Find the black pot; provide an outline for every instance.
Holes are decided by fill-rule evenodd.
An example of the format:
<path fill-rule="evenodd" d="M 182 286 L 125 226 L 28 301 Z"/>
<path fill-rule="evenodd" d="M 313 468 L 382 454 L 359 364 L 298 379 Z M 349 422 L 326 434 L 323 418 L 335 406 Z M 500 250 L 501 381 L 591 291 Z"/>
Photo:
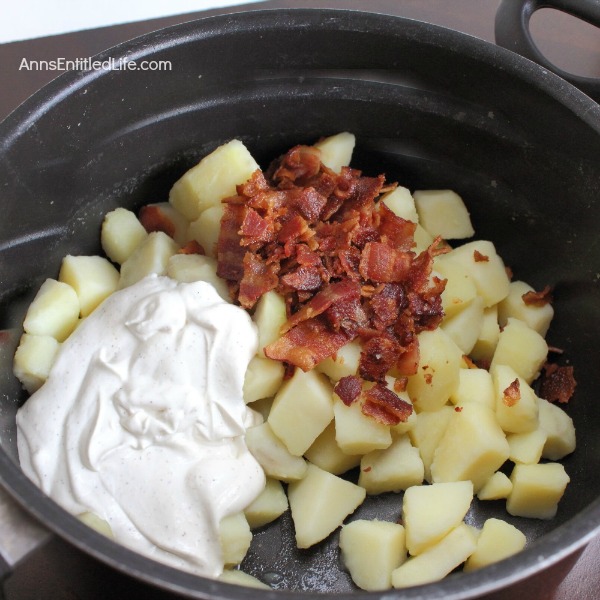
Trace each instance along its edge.
<path fill-rule="evenodd" d="M 600 354 L 600 247 L 596 241 L 600 225 L 600 106 L 565 81 L 517 55 L 477 39 L 428 24 L 393 17 L 334 10 L 256 11 L 202 20 L 153 33 L 103 53 L 97 59 L 162 60 L 172 63 L 169 71 L 108 70 L 66 73 L 35 95 L 0 125 L 0 326 L 1 330 L 0 480 L 12 498 L 51 531 L 107 565 L 161 589 L 196 598 L 251 598 L 252 591 L 181 573 L 133 553 L 88 529 L 49 500 L 24 476 L 18 465 L 14 417 L 25 397 L 12 373 L 12 357 L 26 308 L 44 278 L 55 276 L 65 253 L 99 253 L 99 226 L 106 211 L 120 205 L 132 208 L 165 199 L 173 182 L 203 155 L 231 137 L 241 138 L 262 165 L 290 146 L 344 130 L 355 132 L 358 142 L 353 164 L 369 174 L 382 173 L 410 188 L 450 187 L 463 195 L 479 238 L 491 239 L 516 276 L 539 288 L 554 285 L 556 317 L 547 338 L 576 369 L 577 391 L 567 410 L 577 425 L 578 450 L 563 462 L 572 479 L 555 520 L 539 521 L 510 518 L 501 503 L 476 503 L 468 519 L 477 525 L 493 514 L 514 522 L 528 535 L 528 548 L 519 555 L 472 574 L 455 574 L 436 584 L 390 593 L 389 597 L 465 599 L 505 587 L 555 563 L 584 546 L 600 527 L 600 405 L 596 400 L 600 374 L 591 364 Z M 342 600 L 351 589 L 347 574 L 341 570 L 334 545 L 323 543 L 316 550 L 280 552 L 281 542 L 290 539 L 290 521 L 286 518 L 258 534 L 246 566 L 251 573 L 279 572 L 293 590 L 340 591 Z M 399 497 L 390 494 L 367 503 L 359 514 L 392 518 L 399 514 Z"/>

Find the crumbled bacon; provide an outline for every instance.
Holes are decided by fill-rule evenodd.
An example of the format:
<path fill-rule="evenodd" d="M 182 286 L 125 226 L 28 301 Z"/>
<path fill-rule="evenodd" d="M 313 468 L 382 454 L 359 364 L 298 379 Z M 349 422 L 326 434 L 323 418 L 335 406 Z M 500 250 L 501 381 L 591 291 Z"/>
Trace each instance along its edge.
<path fill-rule="evenodd" d="M 180 254 L 192 254 L 205 255 L 205 250 L 201 244 L 194 240 L 192 240 L 179 249 L 177 253 Z"/>
<path fill-rule="evenodd" d="M 506 406 L 511 407 L 518 403 L 521 397 L 520 387 L 520 383 L 517 377 L 503 392 L 503 402 Z"/>
<path fill-rule="evenodd" d="M 379 422 L 386 425 L 396 425 L 401 422 L 406 422 L 412 413 L 412 405 L 401 398 L 398 395 L 381 383 L 378 383 L 363 392 L 364 402 L 361 409 L 362 413 L 373 418 Z"/>
<path fill-rule="evenodd" d="M 357 400 L 361 392 L 361 381 L 358 377 L 350 375 L 341 378 L 336 384 L 334 388 L 334 391 L 346 406 L 350 406 L 353 402 Z"/>
<path fill-rule="evenodd" d="M 529 291 L 522 295 L 523 302 L 529 306 L 535 306 L 539 307 L 544 306 L 552 302 L 552 292 L 551 288 L 547 284 L 542 291 Z"/>
<path fill-rule="evenodd" d="M 161 231 L 171 237 L 175 236 L 176 227 L 172 220 L 167 216 L 160 206 L 153 205 L 149 204 L 142 207 L 139 213 L 139 220 L 148 233 Z"/>
<path fill-rule="evenodd" d="M 577 384 L 573 372 L 573 366 L 559 366 L 554 363 L 547 363 L 544 367 L 540 388 L 540 396 L 545 399 L 551 402 L 568 403 L 574 393 Z"/>
<path fill-rule="evenodd" d="M 474 250 L 473 256 L 475 262 L 489 262 L 489 256 L 483 254 L 477 250 Z"/>

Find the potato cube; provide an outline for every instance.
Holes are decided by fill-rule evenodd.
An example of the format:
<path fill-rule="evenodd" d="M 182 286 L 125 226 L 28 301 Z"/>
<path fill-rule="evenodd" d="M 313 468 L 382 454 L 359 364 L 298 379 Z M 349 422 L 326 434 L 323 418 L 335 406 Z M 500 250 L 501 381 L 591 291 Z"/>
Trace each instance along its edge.
<path fill-rule="evenodd" d="M 512 490 L 512 482 L 503 472 L 498 471 L 490 477 L 477 494 L 477 497 L 481 500 L 495 500 L 507 498 Z"/>
<path fill-rule="evenodd" d="M 225 569 L 218 578 L 219 580 L 229 584 L 237 585 L 246 587 L 267 590 L 273 589 L 272 588 L 255 577 L 244 572 L 238 569 Z"/>
<path fill-rule="evenodd" d="M 523 517 L 543 519 L 551 519 L 556 515 L 558 503 L 563 496 L 566 486 L 570 480 L 562 464 L 555 463 L 532 464 L 534 465 L 517 464 L 514 468 L 510 477 L 513 485 L 511 493 L 508 497 L 506 506 L 507 510 L 511 515 Z"/>
<path fill-rule="evenodd" d="M 555 461 L 560 459 L 574 451 L 576 447 L 576 437 L 573 421 L 567 413 L 558 406 L 551 403 L 544 399 L 538 398 L 539 418 L 539 423 L 540 429 L 546 433 L 546 441 L 542 453 L 543 458 Z"/>
<path fill-rule="evenodd" d="M 477 240 L 458 247 L 441 257 L 440 260 L 452 260 L 460 262 L 466 269 L 473 281 L 479 295 L 483 298 L 485 307 L 489 307 L 504 299 L 508 295 L 510 282 L 503 261 L 498 255 L 492 242 L 484 240 Z"/>
<path fill-rule="evenodd" d="M 423 331 L 418 335 L 420 356 L 418 370 L 416 374 L 408 378 L 407 391 L 414 405 L 417 412 L 437 410 L 447 402 L 450 396 L 458 388 L 460 362 L 463 354 L 451 338 L 440 328 L 431 331 Z"/>
<path fill-rule="evenodd" d="M 238 565 L 244 558 L 250 546 L 252 535 L 249 524 L 245 517 L 243 511 L 223 518 L 220 523 L 219 532 L 223 561 L 226 566 Z"/>
<path fill-rule="evenodd" d="M 324 138 L 315 143 L 314 147 L 319 149 L 321 154 L 321 162 L 327 167 L 337 173 L 340 172 L 343 166 L 348 166 L 350 163 L 355 144 L 355 137 L 352 133 L 346 132 L 342 132 L 335 135 Z"/>
<path fill-rule="evenodd" d="M 224 207 L 221 203 L 206 209 L 195 220 L 190 223 L 186 234 L 188 238 L 197 241 L 203 248 L 207 256 L 216 258 L 217 254 L 216 250 L 220 232 L 221 221 L 224 211 Z"/>
<path fill-rule="evenodd" d="M 436 483 L 429 485 L 419 485 L 408 488 L 404 495 L 402 511 L 404 524 L 406 531 L 406 543 L 408 551 L 412 556 L 420 554 L 428 548 L 434 545 L 462 522 L 470 507 L 473 497 L 473 485 L 471 481 L 459 481 L 448 483 Z"/>
<path fill-rule="evenodd" d="M 273 521 L 286 511 L 288 507 L 288 502 L 287 497 L 280 482 L 277 479 L 267 478 L 265 488 L 259 495 L 244 511 L 245 516 L 251 529 L 255 529 Z"/>
<path fill-rule="evenodd" d="M 297 368 L 294 375 L 281 386 L 275 397 L 268 420 L 273 431 L 284 443 L 292 455 L 302 456 L 333 418 L 333 388 L 325 376 L 315 371 L 304 372 Z"/>
<path fill-rule="evenodd" d="M 480 335 L 483 324 L 483 319 L 484 311 L 482 298 L 477 296 L 465 307 L 457 313 L 442 320 L 441 327 L 460 349 L 462 353 L 468 355 L 475 345 Z"/>
<path fill-rule="evenodd" d="M 40 388 L 47 379 L 61 344 L 54 337 L 47 335 L 35 335 L 24 333 L 21 338 L 19 345 L 15 353 L 13 367 L 14 374 L 19 380 L 28 393 L 32 394 Z"/>
<path fill-rule="evenodd" d="M 104 299 L 117 290 L 119 281 L 119 271 L 106 259 L 99 256 L 76 256 L 68 255 L 63 258 L 59 275 L 59 280 L 70 285 L 75 291 L 79 299 L 80 313 L 82 317 L 88 316 Z"/>
<path fill-rule="evenodd" d="M 284 368 L 282 363 L 269 359 L 256 356 L 251 359 L 246 372 L 243 388 L 244 401 L 248 404 L 261 399 L 274 396 L 281 386 L 284 374 Z"/>
<path fill-rule="evenodd" d="M 460 411 L 455 411 L 441 440 L 435 451 L 431 469 L 433 482 L 472 480 L 476 493 L 489 478 L 508 458 L 509 448 L 504 434 L 497 422 L 493 411 L 480 403 L 468 403 L 461 407 Z"/>
<path fill-rule="evenodd" d="M 216 260 L 207 256 L 195 254 L 174 254 L 168 259 L 166 272 L 167 276 L 180 282 L 188 283 L 198 281 L 204 281 L 210 283 L 224 300 L 231 302 L 231 297 L 226 282 L 216 274 Z"/>
<path fill-rule="evenodd" d="M 418 216 L 414 200 L 410 192 L 407 188 L 398 185 L 395 189 L 382 195 L 380 199 L 395 215 L 406 220 L 418 223 Z"/>
<path fill-rule="evenodd" d="M 119 283 L 119 288 L 122 289 L 134 284 L 150 274 L 166 275 L 169 259 L 179 251 L 179 246 L 168 236 L 162 232 L 152 232 L 136 249 L 126 261 L 122 264 Z"/>
<path fill-rule="evenodd" d="M 333 420 L 318 437 L 304 455 L 306 459 L 320 468 L 335 475 L 340 475 L 360 464 L 361 455 L 352 455 L 344 453 L 339 447 L 336 441 L 335 423 Z"/>
<path fill-rule="evenodd" d="M 495 396 L 493 382 L 490 374 L 487 370 L 475 368 L 476 369 L 460 369 L 459 374 L 459 385 L 455 392 L 451 394 L 450 399 L 453 404 L 462 406 L 467 403 L 476 402 L 484 405 L 495 411 Z"/>
<path fill-rule="evenodd" d="M 342 527 L 339 543 L 343 562 L 350 574 L 354 583 L 360 588 L 367 591 L 382 591 L 390 589 L 392 571 L 401 565 L 406 559 L 405 532 L 404 527 L 400 524 L 376 520 L 356 520 Z"/>
<path fill-rule="evenodd" d="M 267 421 L 266 422 L 260 425 L 250 428 L 246 432 L 245 439 L 249 450 L 259 463 L 267 476 L 287 482 L 301 479 L 305 476 L 307 469 L 306 461 L 302 457 L 291 455 L 283 442 L 275 435 Z"/>
<path fill-rule="evenodd" d="M 346 344 L 336 352 L 334 356 L 326 358 L 316 365 L 316 369 L 329 377 L 334 382 L 339 381 L 342 377 L 356 374 L 358 369 L 362 349 L 359 341 L 353 341 Z"/>
<path fill-rule="evenodd" d="M 410 558 L 399 567 L 392 572 L 392 584 L 394 588 L 401 588 L 419 585 L 440 580 L 465 561 L 475 551 L 477 543 L 476 538 L 469 526 L 461 523 L 434 546 L 432 546 L 420 555 Z"/>
<path fill-rule="evenodd" d="M 148 204 L 142 207 L 139 214 L 139 220 L 148 233 L 156 231 L 162 231 L 174 240 L 178 245 L 183 246 L 189 241 L 188 232 L 189 221 L 168 202 Z"/>
<path fill-rule="evenodd" d="M 417 253 L 419 253 L 426 250 L 434 242 L 434 238 L 418 223 L 414 233 L 414 237 L 415 247 L 412 249 Z"/>
<path fill-rule="evenodd" d="M 373 495 L 388 492 L 397 492 L 422 483 L 424 478 L 424 465 L 417 448 L 413 447 L 407 434 L 403 434 L 397 437 L 388 448 L 381 450 L 375 450 L 364 455 L 360 464 L 360 472 L 358 484 L 366 489 L 367 493 Z"/>
<path fill-rule="evenodd" d="M 253 315 L 253 319 L 258 328 L 259 340 L 258 352 L 259 356 L 266 358 L 263 348 L 281 337 L 281 328 L 287 321 L 286 305 L 283 297 L 274 291 L 269 291 L 261 296 L 256 305 L 255 311 Z"/>
<path fill-rule="evenodd" d="M 477 296 L 477 291 L 474 282 L 463 265 L 459 262 L 448 260 L 442 260 L 443 255 L 435 260 L 434 265 L 434 270 L 441 278 L 445 278 L 447 281 L 445 288 L 441 295 L 444 312 L 447 318 L 451 317 L 459 312 L 471 303 Z"/>
<path fill-rule="evenodd" d="M 522 297 L 525 293 L 536 291 L 530 285 L 522 281 L 512 281 L 509 287 L 509 294 L 498 304 L 498 319 L 500 326 L 504 326 L 507 322 L 509 318 L 515 318 L 521 320 L 534 330 L 538 332 L 541 336 L 545 336 L 552 320 L 554 314 L 554 310 L 551 304 L 547 303 L 542 305 L 530 304 L 526 304 Z"/>
<path fill-rule="evenodd" d="M 526 544 L 526 537 L 520 530 L 505 521 L 494 518 L 486 519 L 477 541 L 477 546 L 475 551 L 467 560 L 463 570 L 467 572 L 473 571 L 504 559 L 515 554 L 523 549 Z"/>
<path fill-rule="evenodd" d="M 288 498 L 295 528 L 297 547 L 306 549 L 324 539 L 338 527 L 342 524 L 345 518 L 355 510 L 364 500 L 366 493 L 363 488 L 323 470 L 314 465 L 309 464 L 308 471 L 305 477 L 299 481 L 290 483 L 288 487 Z"/>
<path fill-rule="evenodd" d="M 80 310 L 79 298 L 75 290 L 69 284 L 51 279 L 46 279 L 38 291 L 33 301 L 29 306 L 24 320 L 23 327 L 26 333 L 39 336 L 51 336 L 61 343 L 69 336 L 75 328 L 78 321 Z"/>
<path fill-rule="evenodd" d="M 547 436 L 546 432 L 541 429 L 537 429 L 530 432 L 522 433 L 515 433 L 507 435 L 507 439 L 510 451 L 509 459 L 515 463 L 534 464 L 539 462 Z"/>
<path fill-rule="evenodd" d="M 227 143 L 220 146 L 201 160 L 198 164 L 187 171 L 173 186 L 169 195 L 169 202 L 190 221 L 196 220 L 205 209 L 218 205 L 224 197 L 236 195 L 236 186 L 246 182 L 259 167 L 242 142 L 234 139 Z"/>
<path fill-rule="evenodd" d="M 500 331 L 498 320 L 498 314 L 497 304 L 491 307 L 484 308 L 483 319 L 479 336 L 475 344 L 470 353 L 471 359 L 491 362 L 497 345 Z"/>
<path fill-rule="evenodd" d="M 132 211 L 119 207 L 107 213 L 103 221 L 101 231 L 101 244 L 104 251 L 110 260 L 121 265 L 144 240 L 148 234 L 146 230 Z"/>
<path fill-rule="evenodd" d="M 491 368 L 491 372 L 496 398 L 496 417 L 501 428 L 508 433 L 524 433 L 532 431 L 538 428 L 539 421 L 538 416 L 538 402 L 535 393 L 523 378 L 519 377 L 515 370 L 509 366 L 498 364 Z"/>
<path fill-rule="evenodd" d="M 461 197 L 452 190 L 418 190 L 413 193 L 420 224 L 433 236 L 440 236 L 445 239 L 463 239 L 473 236 L 474 232 L 467 209 Z"/>
<path fill-rule="evenodd" d="M 489 369 L 493 369 L 494 365 L 509 365 L 521 377 L 529 384 L 539 375 L 541 368 L 546 361 L 548 352 L 548 345 L 542 336 L 523 322 L 517 319 L 509 318 L 504 328 L 500 333 L 497 346 Z"/>

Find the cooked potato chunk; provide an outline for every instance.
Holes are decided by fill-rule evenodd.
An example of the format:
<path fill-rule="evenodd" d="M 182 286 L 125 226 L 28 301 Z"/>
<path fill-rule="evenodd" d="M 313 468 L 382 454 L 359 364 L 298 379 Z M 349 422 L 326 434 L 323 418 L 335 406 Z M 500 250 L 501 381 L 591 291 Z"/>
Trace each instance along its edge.
<path fill-rule="evenodd" d="M 477 541 L 477 545 L 476 549 L 467 560 L 464 566 L 464 571 L 469 572 L 497 562 L 517 553 L 525 547 L 526 541 L 526 537 L 522 532 L 512 525 L 502 520 L 494 518 L 486 519 Z"/>
<path fill-rule="evenodd" d="M 186 234 L 189 239 L 197 241 L 203 248 L 207 256 L 216 258 L 217 254 L 217 246 L 220 230 L 220 225 L 224 210 L 224 206 L 221 204 L 210 207 L 203 211 L 196 220 L 190 223 Z"/>
<path fill-rule="evenodd" d="M 353 581 L 359 588 L 369 591 L 383 591 L 391 588 L 391 577 L 392 571 L 401 565 L 406 559 L 405 532 L 404 528 L 401 524 L 375 520 L 356 520 L 342 527 L 339 543 L 343 562 L 350 573 Z"/>
<path fill-rule="evenodd" d="M 523 295 L 529 292 L 534 292 L 534 288 L 522 281 L 514 281 L 510 283 L 509 294 L 498 304 L 498 319 L 500 326 L 504 326 L 507 322 L 509 318 L 515 318 L 521 320 L 534 330 L 538 332 L 541 336 L 545 336 L 552 320 L 554 313 L 553 306 L 549 303 L 538 305 L 534 303 L 526 304 L 523 299 Z"/>
<path fill-rule="evenodd" d="M 513 485 L 512 491 L 508 497 L 506 506 L 507 510 L 511 515 L 525 517 L 543 519 L 549 519 L 554 517 L 557 511 L 558 504 L 564 493 L 566 486 L 570 480 L 562 464 L 556 463 L 531 464 L 517 464 L 514 468 L 510 477 Z"/>
<path fill-rule="evenodd" d="M 20 342 L 15 354 L 13 365 L 13 370 L 14 374 L 19 380 L 28 393 L 32 394 L 40 388 L 47 379 L 60 346 L 59 342 L 54 337 L 47 335 L 35 335 L 24 333 L 21 338 Z"/>
<path fill-rule="evenodd" d="M 574 451 L 576 446 L 576 440 L 575 429 L 572 418 L 564 412 L 560 407 L 553 404 L 544 399 L 538 398 L 539 418 L 539 426 L 546 434 L 546 441 L 542 453 L 543 458 L 555 461 L 560 459 Z"/>
<path fill-rule="evenodd" d="M 474 283 L 464 266 L 459 262 L 451 260 L 443 260 L 439 256 L 434 263 L 434 270 L 437 275 L 447 280 L 445 288 L 441 296 L 442 300 L 442 307 L 447 318 L 451 317 L 459 312 L 469 305 L 477 296 L 477 291 Z"/>
<path fill-rule="evenodd" d="M 268 590 L 272 589 L 271 587 L 253 576 L 246 573 L 238 569 L 225 569 L 218 578 L 219 580 L 230 584 L 253 588 Z"/>
<path fill-rule="evenodd" d="M 417 190 L 413 194 L 417 212 L 419 217 L 419 223 L 433 236 L 440 236 L 445 239 L 463 239 L 473 236 L 474 232 L 467 209 L 461 197 L 452 190 Z"/>
<path fill-rule="evenodd" d="M 251 529 L 255 529 L 273 521 L 279 517 L 288 507 L 287 497 L 280 482 L 277 479 L 267 478 L 265 487 L 258 497 L 244 510 L 244 514 Z"/>
<path fill-rule="evenodd" d="M 512 482 L 505 474 L 499 471 L 492 475 L 479 491 L 476 496 L 481 500 L 495 500 L 507 498 L 512 489 Z"/>
<path fill-rule="evenodd" d="M 259 340 L 258 352 L 259 356 L 267 358 L 264 354 L 264 347 L 278 339 L 281 335 L 280 330 L 287 320 L 286 307 L 283 297 L 276 292 L 271 290 L 261 296 L 257 303 L 253 318 L 258 328 Z"/>
<path fill-rule="evenodd" d="M 146 230 L 132 211 L 119 207 L 107 213 L 103 221 L 101 232 L 101 244 L 104 251 L 110 260 L 121 265 L 144 240 L 148 234 Z"/>
<path fill-rule="evenodd" d="M 406 543 L 408 551 L 413 556 L 421 553 L 438 542 L 452 530 L 460 524 L 469 510 L 473 497 L 473 485 L 471 481 L 459 481 L 448 483 L 436 483 L 424 486 L 419 485 L 408 488 L 404 495 L 402 511 L 404 524 L 406 531 Z"/>
<path fill-rule="evenodd" d="M 244 381 L 243 390 L 244 400 L 247 404 L 258 400 L 274 396 L 280 387 L 284 376 L 284 367 L 280 362 L 265 358 L 254 356 L 250 362 L 247 369 Z"/>
<path fill-rule="evenodd" d="M 243 512 L 241 512 L 223 518 L 220 523 L 219 532 L 223 561 L 226 566 L 238 565 L 244 558 L 250 546 L 252 535 L 249 525 Z"/>
<path fill-rule="evenodd" d="M 67 255 L 62 262 L 58 280 L 70 285 L 75 291 L 79 299 L 80 313 L 82 317 L 88 316 L 104 299 L 117 290 L 119 281 L 119 271 L 106 259 L 99 256 L 77 256 Z"/>
<path fill-rule="evenodd" d="M 532 431 L 538 428 L 539 421 L 538 416 L 538 401 L 532 388 L 510 366 L 497 364 L 491 370 L 496 399 L 496 417 L 501 428 L 508 433 L 524 433 Z"/>
<path fill-rule="evenodd" d="M 475 360 L 480 360 L 490 362 L 494 354 L 498 341 L 500 330 L 498 322 L 497 305 L 484 309 L 483 319 L 479 336 L 470 353 L 471 358 Z"/>
<path fill-rule="evenodd" d="M 313 145 L 321 151 L 321 162 L 326 166 L 337 173 L 340 173 L 342 167 L 350 164 L 355 144 L 355 136 L 348 132 L 342 132 L 335 135 L 321 139 Z"/>
<path fill-rule="evenodd" d="M 468 355 L 475 345 L 480 335 L 483 324 L 484 311 L 482 298 L 477 296 L 465 307 L 460 311 L 450 317 L 444 318 L 440 326 L 464 354 Z"/>
<path fill-rule="evenodd" d="M 380 202 L 384 202 L 389 209 L 397 216 L 406 220 L 418 223 L 418 216 L 414 200 L 410 192 L 406 187 L 398 186 L 393 190 L 381 196 Z"/>
<path fill-rule="evenodd" d="M 516 463 L 533 464 L 539 462 L 543 450 L 547 435 L 542 429 L 537 429 L 530 432 L 508 434 L 507 439 L 510 450 L 509 459 Z"/>
<path fill-rule="evenodd" d="M 205 255 L 192 254 L 174 254 L 168 259 L 166 275 L 180 282 L 186 282 L 205 281 L 211 284 L 223 299 L 230 302 L 231 300 L 226 282 L 216 275 L 216 260 Z"/>
<path fill-rule="evenodd" d="M 236 194 L 236 185 L 246 182 L 259 167 L 242 142 L 238 140 L 233 140 L 220 146 L 201 160 L 198 164 L 187 171 L 173 186 L 169 195 L 169 202 L 190 221 L 196 220 L 205 209 L 218 205 L 223 198 Z"/>
<path fill-rule="evenodd" d="M 65 340 L 76 327 L 80 312 L 80 305 L 77 293 L 69 284 L 51 279 L 46 279 L 38 291 L 34 299 L 28 308 L 23 325 L 24 331 L 29 334 L 40 336 L 50 336 L 61 342 Z"/>
<path fill-rule="evenodd" d="M 328 357 L 317 364 L 315 368 L 329 377 L 334 383 L 345 376 L 357 374 L 362 347 L 358 341 L 352 341 L 339 349 L 333 357 Z"/>
<path fill-rule="evenodd" d="M 360 464 L 361 455 L 352 455 L 342 452 L 336 441 L 335 423 L 333 420 L 318 437 L 304 455 L 306 459 L 320 468 L 335 475 L 340 475 Z"/>
<path fill-rule="evenodd" d="M 476 402 L 484 405 L 495 411 L 495 396 L 493 382 L 490 374 L 486 369 L 460 369 L 459 374 L 459 385 L 455 392 L 451 394 L 450 399 L 453 404 L 462 406 L 467 403 Z"/>
<path fill-rule="evenodd" d="M 365 498 L 366 492 L 363 488 L 310 464 L 305 478 L 297 482 L 290 483 L 288 487 L 288 496 L 292 517 L 294 523 L 297 544 L 299 548 L 307 548 L 322 540 L 342 524 L 343 520 L 357 508 Z"/>

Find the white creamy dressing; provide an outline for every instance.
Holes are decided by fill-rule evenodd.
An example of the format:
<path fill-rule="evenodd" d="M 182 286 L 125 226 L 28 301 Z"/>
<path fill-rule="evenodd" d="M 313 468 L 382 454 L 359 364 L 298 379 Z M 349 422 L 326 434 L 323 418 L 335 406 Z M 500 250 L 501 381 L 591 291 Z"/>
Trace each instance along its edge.
<path fill-rule="evenodd" d="M 166 277 L 149 276 L 136 284 L 113 294 L 91 314 L 63 344 L 47 381 L 17 413 L 19 459 L 24 472 L 47 494 L 74 515 L 91 511 L 109 523 L 116 541 L 167 564 L 206 576 L 217 577 L 223 569 L 218 532 L 219 520 L 244 509 L 264 488 L 265 474 L 246 447 L 244 430 L 261 419 L 243 403 L 242 388 L 247 365 L 257 348 L 257 331 L 246 311 L 222 300 L 210 283 L 179 283 Z"/>

